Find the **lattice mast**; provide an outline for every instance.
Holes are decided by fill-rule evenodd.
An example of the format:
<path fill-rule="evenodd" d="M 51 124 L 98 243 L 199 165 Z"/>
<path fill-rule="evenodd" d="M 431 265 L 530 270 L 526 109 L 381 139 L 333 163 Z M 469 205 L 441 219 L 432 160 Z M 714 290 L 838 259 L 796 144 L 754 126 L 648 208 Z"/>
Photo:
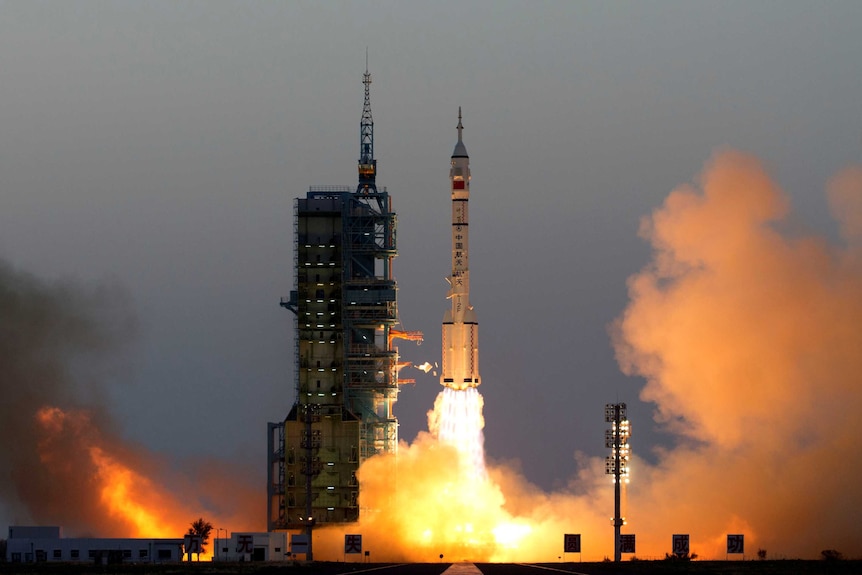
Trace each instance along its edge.
<path fill-rule="evenodd" d="M 360 128 L 360 145 L 361 153 L 358 162 L 359 182 L 357 192 L 362 193 L 376 192 L 376 160 L 374 156 L 374 125 L 370 102 L 370 85 L 372 81 L 368 68 L 368 57 L 366 51 L 366 70 L 363 77 L 363 84 L 365 85 L 364 102 Z"/>

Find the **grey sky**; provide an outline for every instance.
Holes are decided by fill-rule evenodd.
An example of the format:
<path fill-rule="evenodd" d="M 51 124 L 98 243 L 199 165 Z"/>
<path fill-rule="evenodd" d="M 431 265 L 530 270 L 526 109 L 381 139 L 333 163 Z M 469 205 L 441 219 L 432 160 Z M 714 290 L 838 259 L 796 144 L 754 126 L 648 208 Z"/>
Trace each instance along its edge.
<path fill-rule="evenodd" d="M 627 305 L 626 279 L 648 261 L 648 247 L 637 235 L 639 222 L 675 187 L 694 178 L 714 150 L 728 145 L 758 155 L 792 199 L 799 226 L 835 237 L 822 191 L 829 176 L 862 156 L 862 3 L 856 2 L 328 2 L 18 2 L 0 2 L 0 258 L 42 277 L 118 282 L 128 289 L 141 330 L 128 355 L 128 370 L 114 374 L 109 399 L 128 437 L 175 457 L 199 450 L 223 456 L 260 477 L 264 496 L 266 422 L 283 418 L 293 401 L 292 316 L 277 303 L 292 287 L 293 199 L 315 184 L 355 184 L 366 46 L 370 55 L 378 182 L 388 188 L 398 215 L 399 256 L 395 263 L 403 328 L 426 332 L 424 345 L 399 344 L 404 360 L 438 362 L 449 258 L 448 158 L 456 140 L 457 107 L 464 108 L 464 141 L 471 156 L 471 295 L 480 323 L 480 364 L 485 402 L 487 455 L 495 459 L 521 459 L 526 477 L 545 488 L 567 482 L 577 469 L 574 451 L 603 455 L 603 404 L 628 401 L 635 451 L 648 458 L 651 447 L 669 439 L 654 428 L 651 406 L 636 400 L 643 383 L 619 373 L 605 328 Z M 426 427 L 425 415 L 441 387 L 435 377 L 415 371 L 417 386 L 404 388 L 395 409 L 406 441 Z"/>

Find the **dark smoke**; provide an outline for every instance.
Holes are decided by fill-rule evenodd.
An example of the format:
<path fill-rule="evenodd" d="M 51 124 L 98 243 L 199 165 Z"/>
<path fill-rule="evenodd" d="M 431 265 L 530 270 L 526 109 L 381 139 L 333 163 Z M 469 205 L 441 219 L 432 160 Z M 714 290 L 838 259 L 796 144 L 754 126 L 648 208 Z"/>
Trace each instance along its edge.
<path fill-rule="evenodd" d="M 61 524 L 84 532 L 114 528 L 98 512 L 84 471 L 89 468 L 88 455 L 73 446 L 74 433 L 116 434 L 116 428 L 103 403 L 104 386 L 118 368 L 118 359 L 136 331 L 136 322 L 126 292 L 114 283 L 88 287 L 70 280 L 47 282 L 0 262 L 0 419 L 0 495 L 10 521 L 17 524 Z M 71 411 L 93 422 L 86 432 L 79 426 L 55 439 L 47 440 L 36 417 L 39 410 L 50 405 Z"/>
<path fill-rule="evenodd" d="M 246 531 L 261 529 L 265 501 L 247 469 L 222 460 L 191 458 L 178 462 L 125 439 L 105 399 L 105 390 L 122 383 L 130 375 L 123 369 L 124 353 L 136 333 L 136 322 L 126 290 L 112 283 L 88 286 L 71 281 L 49 283 L 0 262 L 0 489 L 0 505 L 11 524 L 61 525 L 68 536 L 135 537 L 182 537 L 191 521 L 201 516 L 218 525 Z"/>

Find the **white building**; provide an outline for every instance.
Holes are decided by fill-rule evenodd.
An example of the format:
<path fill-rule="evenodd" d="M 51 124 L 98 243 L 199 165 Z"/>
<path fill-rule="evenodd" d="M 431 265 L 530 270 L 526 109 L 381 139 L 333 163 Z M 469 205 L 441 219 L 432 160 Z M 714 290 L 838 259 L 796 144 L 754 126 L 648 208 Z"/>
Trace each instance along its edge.
<path fill-rule="evenodd" d="M 61 537 L 61 529 L 57 526 L 10 526 L 5 558 L 7 562 L 84 562 L 105 564 L 110 563 L 149 563 L 174 562 L 182 560 L 183 539 L 148 539 L 66 538 Z"/>

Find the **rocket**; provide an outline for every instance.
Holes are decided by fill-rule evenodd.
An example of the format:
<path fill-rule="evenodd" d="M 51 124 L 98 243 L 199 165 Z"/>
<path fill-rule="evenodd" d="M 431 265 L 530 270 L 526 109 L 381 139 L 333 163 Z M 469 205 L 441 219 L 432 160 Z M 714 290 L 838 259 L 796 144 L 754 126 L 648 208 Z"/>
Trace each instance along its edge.
<path fill-rule="evenodd" d="M 441 385 L 458 391 L 477 387 L 480 383 L 478 368 L 478 324 L 475 312 L 469 301 L 469 192 L 471 179 L 468 154 L 462 139 L 463 129 L 461 111 L 459 106 L 457 131 L 458 139 L 451 157 L 450 184 L 452 207 L 452 241 L 451 274 L 447 279 L 450 285 L 447 297 L 451 302 L 451 308 L 445 312 L 442 327 L 442 364 Z"/>

